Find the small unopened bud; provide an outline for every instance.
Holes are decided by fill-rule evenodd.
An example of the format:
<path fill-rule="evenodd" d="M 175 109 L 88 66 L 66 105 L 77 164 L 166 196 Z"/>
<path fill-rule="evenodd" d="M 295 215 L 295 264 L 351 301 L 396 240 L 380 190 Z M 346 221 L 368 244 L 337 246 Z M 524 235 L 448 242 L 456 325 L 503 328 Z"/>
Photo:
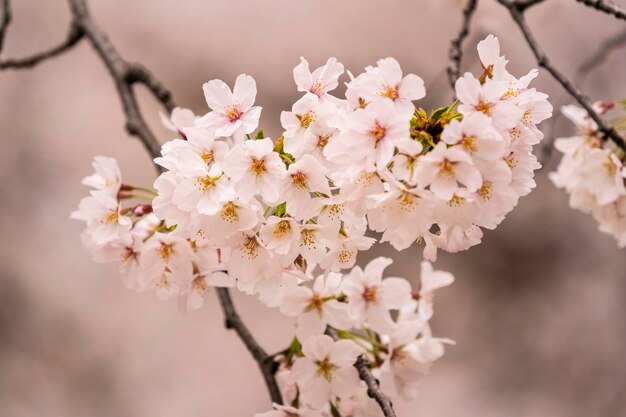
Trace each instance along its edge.
<path fill-rule="evenodd" d="M 153 210 L 152 206 L 149 204 L 141 204 L 143 205 L 138 205 L 132 208 L 132 212 L 135 216 L 140 217 L 152 212 Z"/>
<path fill-rule="evenodd" d="M 613 101 L 598 101 L 592 104 L 592 106 L 595 111 L 600 114 L 603 114 L 615 107 L 616 103 Z"/>

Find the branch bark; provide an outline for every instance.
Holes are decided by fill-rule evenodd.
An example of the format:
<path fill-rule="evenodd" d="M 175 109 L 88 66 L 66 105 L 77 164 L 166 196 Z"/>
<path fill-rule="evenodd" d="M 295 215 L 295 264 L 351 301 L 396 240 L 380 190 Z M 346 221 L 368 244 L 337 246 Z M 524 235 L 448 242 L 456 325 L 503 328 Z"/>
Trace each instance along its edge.
<path fill-rule="evenodd" d="M 2 51 L 7 30 L 11 20 L 11 16 L 10 5 L 9 0 L 0 0 L 0 53 Z"/>
<path fill-rule="evenodd" d="M 549 59 L 542 49 L 527 25 L 523 12 L 515 2 L 504 0 L 496 0 L 501 4 L 508 9 L 512 18 L 521 31 L 527 43 L 534 55 L 539 66 L 547 70 L 553 77 L 587 112 L 598 126 L 598 130 L 607 138 L 611 139 L 617 146 L 626 152 L 626 143 L 623 137 L 611 127 L 611 125 L 604 121 L 593 108 L 587 97 L 566 77 L 552 65 Z"/>
<path fill-rule="evenodd" d="M 369 397 L 375 400 L 378 404 L 385 417 L 397 417 L 391 401 L 389 399 L 379 387 L 379 382 L 373 375 L 368 365 L 361 355 L 360 355 L 354 365 L 358 372 L 360 379 L 365 382 L 367 389 L 367 393 Z M 339 336 L 334 328 L 328 326 L 326 332 L 334 341 L 339 340 Z"/>
<path fill-rule="evenodd" d="M 463 55 L 462 44 L 466 37 L 468 36 L 471 22 L 479 0 L 468 0 L 464 9 L 463 10 L 463 19 L 461 28 L 456 38 L 451 41 L 449 52 L 449 64 L 447 70 L 449 83 L 454 92 L 456 80 L 460 77 L 460 69 Z"/>
<path fill-rule="evenodd" d="M 268 390 L 271 398 L 274 403 L 282 404 L 282 397 L 274 375 L 278 366 L 274 361 L 274 355 L 268 355 L 256 340 L 239 315 L 236 310 L 229 292 L 228 288 L 216 288 L 218 297 L 225 317 L 225 328 L 234 330 L 242 341 L 256 362 L 261 372 Z"/>
<path fill-rule="evenodd" d="M 615 4 L 609 1 L 603 0 L 577 0 L 578 2 L 602 12 L 606 13 L 615 17 L 622 20 L 626 20 L 626 10 Z"/>

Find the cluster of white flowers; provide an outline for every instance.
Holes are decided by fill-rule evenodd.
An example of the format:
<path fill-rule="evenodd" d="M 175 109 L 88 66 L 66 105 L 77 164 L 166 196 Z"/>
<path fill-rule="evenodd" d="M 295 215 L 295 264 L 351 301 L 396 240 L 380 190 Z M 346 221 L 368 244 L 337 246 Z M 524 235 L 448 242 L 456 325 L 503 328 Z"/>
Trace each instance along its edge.
<path fill-rule="evenodd" d="M 604 138 L 597 125 L 589 116 L 585 110 L 573 105 L 562 107 L 562 113 L 574 123 L 578 130 L 578 136 L 556 139 L 554 147 L 564 154 L 556 171 L 550 174 L 551 181 L 559 188 L 563 188 L 570 196 L 570 206 L 586 213 L 591 213 L 598 223 L 600 231 L 614 236 L 620 247 L 626 247 L 626 188 L 625 184 L 626 172 L 623 162 L 625 156 L 624 152 L 609 140 Z M 615 107 L 615 102 L 597 102 L 593 107 L 598 114 L 603 114 Z M 622 131 L 622 135 L 626 141 L 626 117 L 616 119 L 616 129 Z"/>
<path fill-rule="evenodd" d="M 355 266 L 357 252 L 369 249 L 375 242 L 367 230 L 378 232 L 399 251 L 425 241 L 424 258 L 434 262 L 438 248 L 455 253 L 481 242 L 481 227 L 493 229 L 534 185 L 533 171 L 539 167 L 531 147 L 543 138 L 536 124 L 552 115 L 547 96 L 528 86 L 537 73 L 535 69 L 519 80 L 506 71 L 497 38 L 489 36 L 477 46 L 484 72 L 478 79 L 468 72 L 456 82 L 457 102 L 428 114 L 412 103 L 426 96 L 423 80 L 412 73 L 404 76 L 396 59 L 386 58 L 356 77 L 350 73 L 344 100 L 331 95 L 345 69 L 335 58 L 311 72 L 305 58 L 294 69 L 294 79 L 303 96 L 280 118 L 284 134 L 274 142 L 257 127 L 262 108 L 254 106 L 257 89 L 253 77 L 239 75 L 233 89 L 218 79 L 204 84 L 204 95 L 211 111 L 200 118 L 188 109 L 176 108 L 162 123 L 182 137 L 165 143 L 155 162 L 165 170 L 154 183 L 155 191 L 124 184 L 115 160 L 98 156 L 94 163 L 95 173 L 83 182 L 94 189 L 72 216 L 88 223 L 82 240 L 98 262 L 119 260 L 126 285 L 138 291 L 155 290 L 160 298 L 179 298 L 187 309 L 199 308 L 209 287 L 236 287 L 296 320 L 296 336 L 280 363 L 278 375 L 287 406 L 277 406 L 265 416 L 365 416 L 377 414 L 353 365 L 360 355 L 393 399 L 413 397 L 418 376 L 443 354 L 445 340 L 432 337 L 428 323 L 432 315 L 432 291 L 454 281 L 450 273 L 433 270 L 429 262 L 422 263 L 421 282 L 415 291 L 404 278 L 381 278 L 391 259 L 377 258 L 363 269 Z M 324 333 L 328 326 L 337 330 L 338 342 Z"/>

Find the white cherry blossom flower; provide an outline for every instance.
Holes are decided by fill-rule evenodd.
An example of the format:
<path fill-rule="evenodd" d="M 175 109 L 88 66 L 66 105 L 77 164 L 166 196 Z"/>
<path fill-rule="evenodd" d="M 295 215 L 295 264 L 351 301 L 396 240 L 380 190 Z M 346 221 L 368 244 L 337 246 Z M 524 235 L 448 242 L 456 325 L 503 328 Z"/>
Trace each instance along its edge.
<path fill-rule="evenodd" d="M 329 336 L 321 335 L 307 339 L 302 344 L 302 351 L 304 356 L 297 359 L 292 368 L 291 377 L 300 389 L 300 398 L 303 403 L 315 408 L 321 408 L 326 402 L 335 397 L 343 398 L 353 395 L 360 387 L 359 377 L 357 371 L 353 366 L 362 350 L 354 342 L 347 340 L 341 340 L 334 342 Z"/>
<path fill-rule="evenodd" d="M 211 80 L 203 85 L 205 98 L 208 105 L 213 111 L 208 113 L 197 121 L 197 125 L 213 129 L 216 136 L 228 137 L 233 135 L 240 136 L 253 132 L 257 127 L 261 112 L 261 107 L 253 106 L 257 92 L 255 79 L 248 75 L 242 74 L 237 77 L 233 91 L 222 80 Z"/>

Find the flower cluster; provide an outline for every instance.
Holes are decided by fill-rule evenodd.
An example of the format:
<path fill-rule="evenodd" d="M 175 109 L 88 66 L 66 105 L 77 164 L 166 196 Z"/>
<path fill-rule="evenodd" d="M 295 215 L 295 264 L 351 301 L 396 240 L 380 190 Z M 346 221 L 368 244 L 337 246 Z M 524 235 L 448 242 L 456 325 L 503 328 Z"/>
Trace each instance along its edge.
<path fill-rule="evenodd" d="M 457 102 L 428 113 L 413 103 L 425 96 L 424 81 L 415 74 L 405 75 L 394 58 L 383 59 L 348 81 L 343 99 L 331 94 L 345 69 L 334 57 L 312 72 L 304 57 L 292 72 L 301 98 L 280 116 L 283 133 L 275 142 L 258 127 L 261 108 L 254 105 L 257 91 L 253 77 L 239 75 L 232 89 L 221 80 L 212 80 L 202 86 L 210 112 L 200 117 L 182 107 L 161 118 L 165 126 L 181 136 L 164 144 L 156 162 L 163 170 L 152 190 L 124 184 L 115 160 L 98 156 L 94 163 L 95 173 L 83 181 L 93 189 L 71 216 L 87 223 L 82 241 L 98 262 L 119 260 L 126 285 L 138 291 L 154 290 L 160 298 L 178 298 L 187 309 L 198 309 L 209 287 L 234 287 L 295 318 L 295 338 L 280 360 L 278 376 L 287 406 L 277 406 L 265 416 L 320 415 L 360 416 L 376 414 L 353 365 L 360 357 L 380 380 L 385 392 L 393 398 L 412 398 L 418 376 L 443 354 L 444 339 L 431 337 L 432 291 L 453 282 L 452 274 L 434 270 L 429 262 L 422 263 L 421 284 L 414 290 L 405 278 L 382 278 L 390 259 L 379 257 L 362 269 L 355 265 L 358 252 L 368 249 L 377 241 L 366 232 L 379 232 L 382 240 L 401 250 L 424 242 L 424 258 L 434 262 L 438 248 L 453 253 L 481 242 L 482 228 L 494 229 L 523 196 L 535 186 L 533 176 L 538 164 L 531 148 L 543 138 L 536 125 L 552 114 L 546 95 L 528 86 L 537 73 L 536 69 L 519 79 L 508 73 L 497 39 L 490 35 L 477 46 L 484 72 L 477 78 L 468 72 L 456 82 Z"/>
<path fill-rule="evenodd" d="M 570 206 L 586 213 L 591 213 L 598 223 L 600 231 L 614 236 L 620 247 L 626 247 L 626 188 L 625 184 L 626 172 L 623 162 L 625 155 L 623 151 L 610 141 L 606 140 L 596 124 L 583 109 L 573 105 L 562 107 L 562 113 L 574 123 L 578 130 L 577 136 L 556 139 L 554 147 L 564 154 L 556 171 L 550 174 L 551 181 L 559 188 L 563 188 L 570 196 Z M 615 102 L 599 102 L 592 105 L 598 114 L 604 114 L 615 107 Z M 615 127 L 626 140 L 626 116 L 615 119 Z"/>

